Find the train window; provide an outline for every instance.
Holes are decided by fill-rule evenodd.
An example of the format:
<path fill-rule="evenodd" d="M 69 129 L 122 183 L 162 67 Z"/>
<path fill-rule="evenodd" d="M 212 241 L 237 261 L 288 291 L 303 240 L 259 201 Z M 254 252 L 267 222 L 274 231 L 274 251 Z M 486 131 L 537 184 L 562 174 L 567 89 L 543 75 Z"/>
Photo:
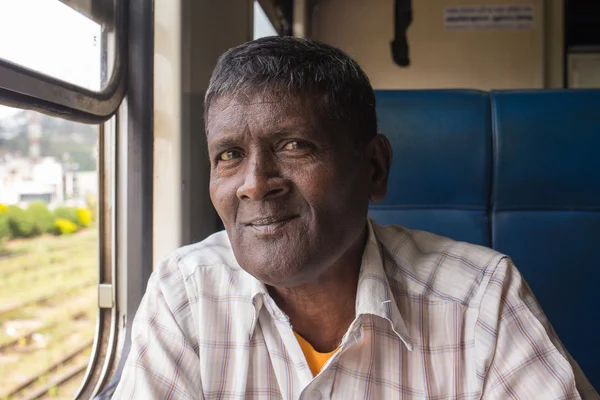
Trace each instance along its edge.
<path fill-rule="evenodd" d="M 106 388 L 119 368 L 119 354 L 127 350 L 125 324 L 135 312 L 151 270 L 152 161 L 152 76 L 153 6 L 145 0 L 0 0 L 0 36 L 12 38 L 0 44 L 0 399 L 91 399 Z M 133 69 L 128 58 L 136 60 L 135 74 L 126 74 Z M 63 17 L 54 18 L 49 6 Z"/>
<path fill-rule="evenodd" d="M 267 15 L 261 5 L 258 1 L 254 1 L 254 10 L 253 8 L 254 15 L 253 34 L 253 38 L 256 39 L 263 37 L 270 36 L 274 36 L 278 35 L 278 33 Z"/>
<path fill-rule="evenodd" d="M 600 88 L 600 49 L 596 49 L 596 52 L 572 53 L 568 55 L 568 83 L 570 88 Z"/>
<path fill-rule="evenodd" d="M 11 40 L 0 40 L 0 94 L 8 104 L 20 107 L 26 103 L 28 107 L 57 113 L 82 122 L 101 122 L 109 118 L 117 109 L 124 95 L 125 89 L 124 71 L 126 51 L 123 24 L 125 2 L 116 0 L 97 1 L 67 0 L 2 0 L 0 4 L 0 36 Z"/>
<path fill-rule="evenodd" d="M 0 55 L 3 59 L 53 77 L 93 91 L 99 91 L 106 86 L 107 71 L 101 71 L 101 68 L 112 69 L 114 62 L 101 62 L 102 52 L 101 41 L 115 39 L 102 34 L 106 31 L 102 25 L 57 0 L 3 0 L 0 16 L 0 36 L 13 38 L 10 40 L 3 40 L 0 44 Z M 80 53 L 72 53 L 73 48 L 81 49 Z M 100 80 L 101 72 L 105 79 Z M 50 64 L 49 59 L 55 60 Z M 30 12 L 35 9 L 35 13 Z"/>
<path fill-rule="evenodd" d="M 44 115 L 34 111 L 14 109 L 0 106 L 0 399 L 43 398 L 72 399 L 84 380 L 95 338 L 99 312 L 97 296 L 99 275 L 98 182 L 99 128 Z"/>

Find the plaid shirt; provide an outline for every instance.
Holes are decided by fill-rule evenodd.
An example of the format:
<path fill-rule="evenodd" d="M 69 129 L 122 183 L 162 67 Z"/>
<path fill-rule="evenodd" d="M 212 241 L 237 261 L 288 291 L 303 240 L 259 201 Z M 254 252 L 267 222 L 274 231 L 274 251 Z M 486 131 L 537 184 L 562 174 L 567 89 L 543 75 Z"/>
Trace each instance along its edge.
<path fill-rule="evenodd" d="M 312 375 L 288 319 L 269 295 L 264 285 L 240 268 L 235 259 L 226 232 L 220 232 L 202 242 L 176 250 L 153 274 L 133 324 L 132 349 L 114 399 L 438 399 L 599 399 L 597 395 L 577 365 L 564 349 L 528 287 L 509 258 L 490 249 L 396 226 L 382 227 L 370 220 L 368 239 L 363 256 L 357 294 L 356 317 L 343 338 L 339 349 L 316 377 Z"/>

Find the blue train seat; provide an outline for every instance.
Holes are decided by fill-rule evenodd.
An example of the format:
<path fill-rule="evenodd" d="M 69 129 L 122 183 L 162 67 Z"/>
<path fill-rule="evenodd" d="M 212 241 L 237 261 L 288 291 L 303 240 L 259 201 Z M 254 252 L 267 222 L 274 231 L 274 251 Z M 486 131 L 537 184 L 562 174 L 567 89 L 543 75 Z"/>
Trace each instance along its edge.
<path fill-rule="evenodd" d="M 456 239 L 491 247 L 488 206 L 492 171 L 492 144 L 491 127 L 489 94 L 477 91 L 377 91 L 377 108 L 379 128 L 390 140 L 394 153 L 388 193 L 384 201 L 373 205 L 370 210 L 371 217 L 387 224 L 396 224 L 433 232 Z"/>
<path fill-rule="evenodd" d="M 394 150 L 395 158 L 390 177 L 388 196 L 384 202 L 371 205 L 369 214 L 382 224 L 400 224 L 410 228 L 430 231 L 459 240 L 489 246 L 511 257 L 528 282 L 562 341 L 595 387 L 600 387 L 600 348 L 596 346 L 600 330 L 600 290 L 595 290 L 600 278 L 600 262 L 594 253 L 600 246 L 600 90 L 570 91 L 497 91 L 434 90 L 430 91 L 376 91 L 380 131 L 388 136 Z"/>

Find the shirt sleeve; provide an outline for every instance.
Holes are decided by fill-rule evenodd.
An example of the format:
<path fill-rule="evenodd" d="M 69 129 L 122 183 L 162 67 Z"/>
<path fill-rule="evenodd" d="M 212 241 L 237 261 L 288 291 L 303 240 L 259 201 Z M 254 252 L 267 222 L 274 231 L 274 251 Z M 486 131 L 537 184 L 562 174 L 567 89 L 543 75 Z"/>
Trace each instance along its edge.
<path fill-rule="evenodd" d="M 484 280 L 484 291 L 480 304 L 479 314 L 475 330 L 475 358 L 478 376 L 483 380 L 482 399 L 600 399 L 577 364 L 564 348 L 527 284 L 509 258 L 504 258 L 498 264 L 493 273 Z"/>
<path fill-rule="evenodd" d="M 190 301 L 185 289 L 182 275 L 173 262 L 167 261 L 151 275 L 146 292 L 133 321 L 131 349 L 126 362 L 122 376 L 112 399 L 137 399 L 142 400 L 161 399 L 203 399 L 199 368 L 199 357 L 194 344 L 193 325 L 190 309 Z"/>

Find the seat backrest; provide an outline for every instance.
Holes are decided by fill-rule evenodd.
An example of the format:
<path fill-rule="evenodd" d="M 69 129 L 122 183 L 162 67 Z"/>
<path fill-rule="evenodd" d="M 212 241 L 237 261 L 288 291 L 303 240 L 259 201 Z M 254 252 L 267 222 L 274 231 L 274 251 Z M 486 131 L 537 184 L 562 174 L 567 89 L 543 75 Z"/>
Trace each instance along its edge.
<path fill-rule="evenodd" d="M 537 91 L 515 92 L 492 92 L 492 114 L 494 141 L 494 178 L 492 188 L 492 246 L 513 259 L 535 294 L 562 341 L 595 386 L 600 388 L 600 350 L 596 345 L 600 337 L 600 258 L 596 255 L 600 245 L 600 91 Z"/>
<path fill-rule="evenodd" d="M 495 91 L 491 93 L 464 90 L 434 91 L 376 91 L 380 131 L 390 139 L 395 155 L 390 178 L 388 195 L 384 202 L 371 205 L 370 216 L 384 224 L 400 224 L 410 228 L 430 231 L 460 240 L 492 247 L 512 258 L 528 282 L 563 342 L 595 387 L 600 387 L 600 348 L 594 347 L 600 331 L 600 291 L 595 288 L 600 279 L 600 263 L 594 254 L 600 243 L 600 90 L 574 91 Z"/>
<path fill-rule="evenodd" d="M 492 144 L 489 95 L 485 92 L 436 90 L 438 91 L 376 91 L 379 130 L 389 138 L 394 154 L 388 193 L 384 201 L 371 206 L 370 215 L 383 224 L 399 224 L 407 227 L 425 230 L 473 243 L 490 246 L 491 242 L 489 229 L 488 208 L 490 188 Z"/>

